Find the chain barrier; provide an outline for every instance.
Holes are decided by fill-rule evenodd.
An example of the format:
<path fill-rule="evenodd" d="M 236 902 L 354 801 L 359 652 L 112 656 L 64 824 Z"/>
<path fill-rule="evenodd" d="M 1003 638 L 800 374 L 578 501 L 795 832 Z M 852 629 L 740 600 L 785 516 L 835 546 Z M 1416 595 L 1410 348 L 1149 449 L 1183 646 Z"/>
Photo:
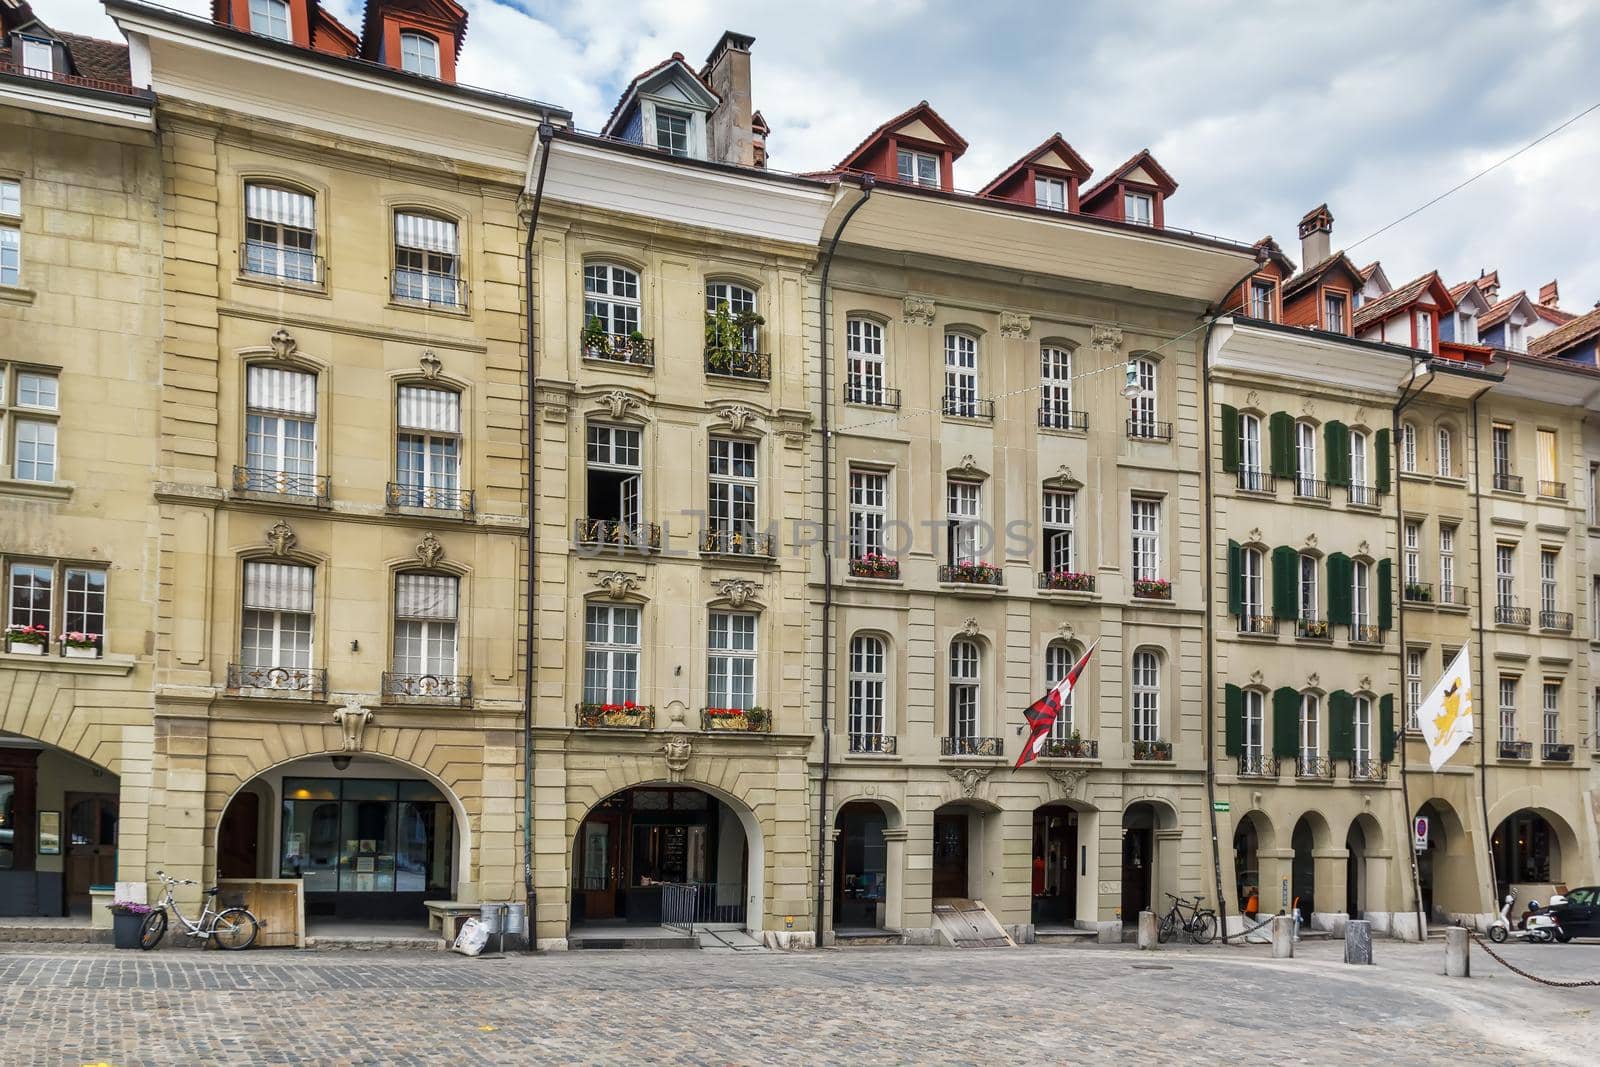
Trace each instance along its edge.
<path fill-rule="evenodd" d="M 1546 979 L 1530 973 L 1518 967 L 1499 955 L 1474 932 L 1470 934 L 1473 941 L 1493 959 L 1518 975 L 1545 986 L 1563 988 L 1592 987 L 1600 987 L 1600 979 L 1564 980 Z"/>

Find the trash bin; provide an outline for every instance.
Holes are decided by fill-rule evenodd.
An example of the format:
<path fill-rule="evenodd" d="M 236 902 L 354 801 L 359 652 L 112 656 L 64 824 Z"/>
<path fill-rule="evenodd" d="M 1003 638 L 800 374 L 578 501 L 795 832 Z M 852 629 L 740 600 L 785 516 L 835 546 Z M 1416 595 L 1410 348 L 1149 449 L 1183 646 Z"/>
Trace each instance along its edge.
<path fill-rule="evenodd" d="M 526 936 L 527 931 L 525 926 L 526 908 L 525 903 L 509 903 L 505 931 L 509 936 Z"/>
<path fill-rule="evenodd" d="M 500 920 L 501 910 L 505 905 L 495 903 L 491 904 L 487 903 L 480 906 L 480 920 L 486 932 L 492 934 L 497 934 L 501 932 Z"/>

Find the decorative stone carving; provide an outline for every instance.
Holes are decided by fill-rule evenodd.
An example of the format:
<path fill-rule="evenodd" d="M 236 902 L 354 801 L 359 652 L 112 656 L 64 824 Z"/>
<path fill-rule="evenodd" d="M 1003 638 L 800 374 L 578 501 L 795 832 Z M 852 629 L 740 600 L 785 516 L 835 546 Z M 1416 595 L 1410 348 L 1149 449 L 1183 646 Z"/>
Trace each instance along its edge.
<path fill-rule="evenodd" d="M 1368 541 L 1364 539 L 1358 545 L 1358 555 L 1366 556 L 1370 554 L 1370 546 Z"/>
<path fill-rule="evenodd" d="M 1318 540 L 1316 532 L 1312 532 L 1307 535 L 1304 543 L 1307 548 L 1314 548 L 1317 544 Z"/>
<path fill-rule="evenodd" d="M 419 361 L 420 367 L 424 378 L 431 381 L 438 378 L 442 369 L 442 362 L 433 350 L 423 350 Z"/>
<path fill-rule="evenodd" d="M 362 740 L 365 729 L 371 721 L 373 715 L 372 710 L 362 707 L 360 696 L 352 694 L 345 697 L 343 706 L 333 713 L 334 722 L 339 726 L 343 734 L 341 750 L 348 752 L 358 752 L 362 750 Z"/>
<path fill-rule="evenodd" d="M 1250 532 L 1248 536 L 1248 541 L 1255 543 L 1263 543 L 1263 531 L 1258 527 L 1254 527 Z"/>
<path fill-rule="evenodd" d="M 1356 425 L 1366 425 L 1368 414 L 1366 407 L 1362 406 L 1357 408 L 1353 422 Z"/>
<path fill-rule="evenodd" d="M 969 476 L 979 476 L 983 473 L 980 469 L 977 463 L 974 455 L 969 453 L 963 456 L 958 466 L 958 470 L 962 473 Z"/>
<path fill-rule="evenodd" d="M 908 295 L 903 298 L 903 322 L 908 325 L 921 326 L 932 326 L 935 310 L 935 303 L 931 297 L 915 295 Z"/>
<path fill-rule="evenodd" d="M 794 450 L 805 445 L 809 430 L 809 420 L 803 415 L 776 416 L 771 421 L 774 431 L 781 437 L 786 447 Z"/>
<path fill-rule="evenodd" d="M 1301 411 L 1304 416 L 1311 417 L 1315 415 L 1315 401 L 1309 397 L 1304 399 Z"/>
<path fill-rule="evenodd" d="M 1070 621 L 1062 621 L 1057 628 L 1057 633 L 1060 638 L 1064 640 L 1071 640 L 1075 631 Z"/>
<path fill-rule="evenodd" d="M 1359 679 L 1358 684 L 1360 690 L 1365 691 L 1371 691 L 1372 687 L 1372 680 L 1370 675 L 1364 675 Z"/>
<path fill-rule="evenodd" d="M 416 550 L 416 555 L 424 567 L 431 569 L 437 566 L 439 560 L 443 558 L 445 552 L 444 547 L 433 533 L 429 531 L 418 544 Z"/>
<path fill-rule="evenodd" d="M 661 749 L 667 765 L 670 781 L 674 783 L 682 782 L 693 754 L 692 742 L 686 738 L 674 738 L 664 742 Z"/>
<path fill-rule="evenodd" d="M 964 622 L 960 632 L 965 636 L 969 638 L 976 637 L 980 632 L 980 627 L 976 618 L 970 617 Z"/>
<path fill-rule="evenodd" d="M 1245 399 L 1245 407 L 1258 407 L 1260 402 L 1259 391 L 1252 389 L 1247 392 Z"/>
<path fill-rule="evenodd" d="M 611 599 L 619 601 L 624 600 L 636 592 L 643 582 L 639 575 L 622 571 L 611 571 L 598 574 L 598 583 Z"/>
<path fill-rule="evenodd" d="M 948 769 L 948 773 L 959 785 L 962 798 L 971 799 L 975 798 L 982 784 L 991 775 L 991 769 L 985 768 L 957 768 L 953 767 Z"/>
<path fill-rule="evenodd" d="M 723 409 L 718 413 L 734 433 L 743 433 L 746 429 L 756 418 L 756 413 L 741 405 Z"/>
<path fill-rule="evenodd" d="M 630 410 L 640 407 L 639 403 L 635 398 L 620 390 L 613 390 L 600 398 L 612 419 L 622 419 Z"/>
<path fill-rule="evenodd" d="M 293 549 L 297 541 L 297 536 L 287 522 L 281 519 L 266 531 L 266 541 L 274 556 L 284 557 Z"/>
<path fill-rule="evenodd" d="M 1074 797 L 1078 784 L 1087 776 L 1087 771 L 1082 769 L 1049 768 L 1046 773 L 1061 786 L 1063 793 L 1066 797 Z"/>
<path fill-rule="evenodd" d="M 1307 675 L 1307 688 L 1315 689 L 1320 687 L 1320 673 L 1313 672 Z"/>
<path fill-rule="evenodd" d="M 285 360 L 292 358 L 297 352 L 297 343 L 294 337 L 285 329 L 281 327 L 271 335 L 269 341 L 274 359 Z"/>
<path fill-rule="evenodd" d="M 1262 671 L 1258 669 L 1250 674 L 1250 684 L 1257 686 L 1264 684 L 1264 675 Z"/>
<path fill-rule="evenodd" d="M 1107 324 L 1094 324 L 1091 328 L 1091 338 L 1090 343 L 1093 348 L 1105 350 L 1113 350 L 1120 349 L 1123 343 L 1123 334 L 1119 327 Z"/>
<path fill-rule="evenodd" d="M 1031 330 L 1031 318 L 1028 314 L 1022 313 L 1002 311 L 999 316 L 999 332 L 1003 338 L 1014 339 L 1025 338 Z"/>
<path fill-rule="evenodd" d="M 761 586 L 746 579 L 721 579 L 712 583 L 718 598 L 725 600 L 734 608 L 742 608 L 752 601 Z"/>

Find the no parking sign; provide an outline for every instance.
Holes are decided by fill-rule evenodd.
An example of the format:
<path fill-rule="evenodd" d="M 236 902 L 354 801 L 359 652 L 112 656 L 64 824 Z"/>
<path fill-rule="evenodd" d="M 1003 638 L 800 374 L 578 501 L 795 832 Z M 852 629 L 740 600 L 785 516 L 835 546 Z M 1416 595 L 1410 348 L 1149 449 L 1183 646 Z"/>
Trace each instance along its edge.
<path fill-rule="evenodd" d="M 1428 849 L 1429 821 L 1428 817 L 1420 815 L 1414 818 L 1414 849 L 1419 852 Z"/>

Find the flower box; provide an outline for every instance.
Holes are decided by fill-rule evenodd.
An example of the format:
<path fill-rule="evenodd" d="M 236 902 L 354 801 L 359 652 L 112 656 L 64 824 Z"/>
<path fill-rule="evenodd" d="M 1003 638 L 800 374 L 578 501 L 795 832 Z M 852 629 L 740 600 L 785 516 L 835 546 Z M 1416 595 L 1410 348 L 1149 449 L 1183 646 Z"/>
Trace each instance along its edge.
<path fill-rule="evenodd" d="M 13 654 L 22 655 L 45 656 L 46 648 L 43 644 L 9 641 L 8 639 L 6 646 L 8 652 Z"/>
<path fill-rule="evenodd" d="M 750 732 L 766 732 L 770 727 L 771 716 L 767 709 L 755 706 L 747 709 L 715 707 L 705 707 L 702 712 L 702 728 L 711 731 Z"/>
<path fill-rule="evenodd" d="M 940 568 L 939 581 L 949 583 L 997 586 L 1001 585 L 1003 572 L 1000 567 L 980 561 L 970 561 L 946 565 Z"/>
<path fill-rule="evenodd" d="M 1138 598 L 1145 599 L 1153 599 L 1170 600 L 1172 595 L 1171 581 L 1164 579 L 1135 579 L 1133 583 L 1133 595 Z"/>
<path fill-rule="evenodd" d="M 1133 759 L 1137 761 L 1171 761 L 1173 757 L 1172 745 L 1170 741 L 1159 740 L 1155 741 L 1133 741 Z"/>
<path fill-rule="evenodd" d="M 900 575 L 900 564 L 898 559 L 878 554 L 868 554 L 849 560 L 849 574 L 854 577 L 881 579 L 898 579 Z"/>
<path fill-rule="evenodd" d="M 22 626 L 13 624 L 5 629 L 4 634 L 7 651 L 16 654 L 42 656 L 46 654 L 49 637 L 48 628 L 43 625 Z"/>
<path fill-rule="evenodd" d="M 86 659 L 100 659 L 100 649 L 96 646 L 79 646 L 67 644 L 63 646 L 62 653 L 65 658 Z"/>
<path fill-rule="evenodd" d="M 654 729 L 654 707 L 649 705 L 640 705 L 629 701 L 620 704 L 580 703 L 577 707 L 577 723 L 579 727 L 588 728 L 602 727 L 615 728 Z"/>
<path fill-rule="evenodd" d="M 1089 573 L 1063 570 L 1043 572 L 1041 579 L 1041 587 L 1046 589 L 1079 592 L 1093 592 L 1095 588 L 1095 576 Z"/>

